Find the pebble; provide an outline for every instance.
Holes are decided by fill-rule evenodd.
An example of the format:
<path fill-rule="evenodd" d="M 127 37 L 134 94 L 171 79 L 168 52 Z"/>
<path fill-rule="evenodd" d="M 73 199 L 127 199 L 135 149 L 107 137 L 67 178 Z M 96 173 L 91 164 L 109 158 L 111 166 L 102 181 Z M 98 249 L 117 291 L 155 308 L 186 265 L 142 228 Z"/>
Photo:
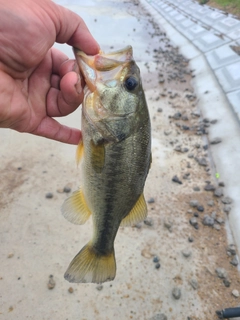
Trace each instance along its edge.
<path fill-rule="evenodd" d="M 202 221 L 202 223 L 206 226 L 213 226 L 214 224 L 214 219 L 208 215 L 205 215 Z"/>
<path fill-rule="evenodd" d="M 153 224 L 153 219 L 151 218 L 147 218 L 144 220 L 144 224 L 146 224 L 148 226 L 153 226 L 154 222 Z"/>
<path fill-rule="evenodd" d="M 168 136 L 169 135 L 173 132 L 169 130 L 164 130 L 164 135 Z"/>
<path fill-rule="evenodd" d="M 98 284 L 96 287 L 97 290 L 100 291 L 103 289 L 103 285 L 102 284 Z"/>
<path fill-rule="evenodd" d="M 191 244 L 194 240 L 195 239 L 191 236 L 190 237 L 189 235 L 188 240 Z"/>
<path fill-rule="evenodd" d="M 236 246 L 234 244 L 230 244 L 227 248 L 227 253 L 229 256 L 233 255 L 231 256 L 235 256 L 237 252 L 236 251 Z"/>
<path fill-rule="evenodd" d="M 216 218 L 217 223 L 222 224 L 226 223 L 225 222 L 223 218 L 219 217 Z"/>
<path fill-rule="evenodd" d="M 194 290 L 197 290 L 199 286 L 198 283 L 199 282 L 195 279 L 191 279 L 189 283 L 190 283 L 190 284 Z"/>
<path fill-rule="evenodd" d="M 179 112 L 175 113 L 172 117 L 173 119 L 178 120 L 180 119 L 182 114 Z"/>
<path fill-rule="evenodd" d="M 49 278 L 48 285 L 47 285 L 49 290 L 52 290 L 55 286 L 56 285 L 55 281 L 53 277 L 53 275 L 49 275 Z"/>
<path fill-rule="evenodd" d="M 186 258 L 190 257 L 192 255 L 192 251 L 187 248 L 183 250 L 182 251 L 182 255 Z"/>
<path fill-rule="evenodd" d="M 189 221 L 192 226 L 196 229 L 200 228 L 199 227 L 197 219 L 198 218 L 192 217 Z"/>
<path fill-rule="evenodd" d="M 152 197 L 150 198 L 146 201 L 150 204 L 155 202 L 155 199 Z"/>
<path fill-rule="evenodd" d="M 194 158 L 194 154 L 190 153 L 188 154 L 188 158 Z"/>
<path fill-rule="evenodd" d="M 238 260 L 236 254 L 230 262 L 233 266 L 237 266 L 238 264 Z"/>
<path fill-rule="evenodd" d="M 216 224 L 214 224 L 213 227 L 215 230 L 220 231 L 221 229 L 220 225 Z"/>
<path fill-rule="evenodd" d="M 158 112 L 162 112 L 164 110 L 162 108 L 158 108 L 157 111 Z"/>
<path fill-rule="evenodd" d="M 236 298 L 238 298 L 240 295 L 238 290 L 234 289 L 232 292 L 232 295 Z"/>
<path fill-rule="evenodd" d="M 223 280 L 223 284 L 224 282 L 225 287 L 230 287 L 231 283 L 232 282 L 228 279 L 224 278 Z"/>
<path fill-rule="evenodd" d="M 200 190 L 200 187 L 196 186 L 192 188 L 194 189 L 193 190 L 197 192 L 201 191 Z"/>
<path fill-rule="evenodd" d="M 217 188 L 214 192 L 214 196 L 219 197 L 223 196 L 223 189 L 221 188 Z"/>
<path fill-rule="evenodd" d="M 196 160 L 200 166 L 207 166 L 208 163 L 207 162 L 206 158 L 196 158 Z"/>
<path fill-rule="evenodd" d="M 232 203 L 232 199 L 229 197 L 223 197 L 221 200 L 223 204 L 231 204 Z"/>
<path fill-rule="evenodd" d="M 189 204 L 190 204 L 191 207 L 198 207 L 199 205 L 199 204 L 198 200 L 190 200 Z"/>
<path fill-rule="evenodd" d="M 160 259 L 159 258 L 158 256 L 154 256 L 153 258 L 153 262 L 156 263 L 158 263 Z"/>
<path fill-rule="evenodd" d="M 160 263 L 156 263 L 155 268 L 158 269 L 161 267 Z"/>
<path fill-rule="evenodd" d="M 71 192 L 71 188 L 69 186 L 65 186 L 63 189 L 64 194 L 65 193 L 67 193 Z"/>
<path fill-rule="evenodd" d="M 69 287 L 68 291 L 69 293 L 73 293 L 74 291 L 75 290 L 71 287 Z"/>
<path fill-rule="evenodd" d="M 209 122 L 212 124 L 216 124 L 218 120 L 216 119 L 214 119 Z"/>
<path fill-rule="evenodd" d="M 219 268 L 221 267 L 217 268 L 216 267 L 215 271 L 217 274 L 219 278 L 223 279 L 227 279 L 228 277 L 227 271 L 223 268 Z"/>
<path fill-rule="evenodd" d="M 225 183 L 221 181 L 222 182 L 220 182 L 217 184 L 221 187 L 225 187 Z"/>
<path fill-rule="evenodd" d="M 222 142 L 222 139 L 218 137 L 214 138 L 214 139 L 210 141 L 210 144 L 214 145 Z"/>
<path fill-rule="evenodd" d="M 209 200 L 207 203 L 207 205 L 212 207 L 213 205 L 214 207 L 214 201 L 213 200 Z"/>
<path fill-rule="evenodd" d="M 214 185 L 210 184 L 207 184 L 204 188 L 205 191 L 214 191 L 216 189 Z"/>
<path fill-rule="evenodd" d="M 180 184 L 182 184 L 182 182 L 177 176 L 176 174 L 172 179 L 173 182 Z"/>
<path fill-rule="evenodd" d="M 172 291 L 172 296 L 177 300 L 179 300 L 181 296 L 181 289 L 177 287 L 174 287 Z"/>
<path fill-rule="evenodd" d="M 225 213 L 229 213 L 231 210 L 231 206 L 229 205 L 225 205 L 223 210 Z"/>
<path fill-rule="evenodd" d="M 161 313 L 159 314 L 154 315 L 151 319 L 150 317 L 150 320 L 168 320 L 167 316 L 165 314 Z"/>
<path fill-rule="evenodd" d="M 204 211 L 204 207 L 202 205 L 198 205 L 197 208 L 197 209 L 199 212 L 203 212 Z"/>
<path fill-rule="evenodd" d="M 45 195 L 45 198 L 49 199 L 53 198 L 53 193 L 49 192 Z"/>
<path fill-rule="evenodd" d="M 168 229 L 171 229 L 173 224 L 172 221 L 171 221 L 167 219 L 165 219 L 164 222 L 164 227 Z"/>

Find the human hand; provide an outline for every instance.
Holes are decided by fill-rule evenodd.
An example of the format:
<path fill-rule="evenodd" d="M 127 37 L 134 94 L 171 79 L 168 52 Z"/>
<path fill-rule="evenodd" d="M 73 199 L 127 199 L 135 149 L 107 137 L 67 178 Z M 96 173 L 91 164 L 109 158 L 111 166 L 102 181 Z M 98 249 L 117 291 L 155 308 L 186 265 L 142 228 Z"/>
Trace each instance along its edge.
<path fill-rule="evenodd" d="M 22 132 L 26 132 L 63 142 L 73 144 L 77 144 L 82 136 L 80 130 L 74 129 L 62 125 L 52 118 L 66 115 L 74 111 L 81 103 L 83 99 L 82 83 L 77 65 L 74 60 L 69 60 L 65 54 L 52 47 L 54 42 L 65 43 L 80 49 L 88 54 L 96 54 L 99 50 L 99 46 L 90 33 L 84 22 L 79 16 L 49 0 L 36 1 L 32 0 L 0 0 L 0 120 L 0 127 L 13 129 Z"/>

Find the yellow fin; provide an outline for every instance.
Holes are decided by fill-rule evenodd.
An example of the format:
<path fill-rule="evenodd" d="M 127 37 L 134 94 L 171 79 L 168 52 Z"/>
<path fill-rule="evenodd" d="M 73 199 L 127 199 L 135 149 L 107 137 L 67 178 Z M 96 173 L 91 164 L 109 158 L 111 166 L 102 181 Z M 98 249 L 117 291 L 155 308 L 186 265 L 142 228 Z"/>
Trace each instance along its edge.
<path fill-rule="evenodd" d="M 83 154 L 83 142 L 81 139 L 80 141 L 77 148 L 76 153 L 76 160 L 78 166 L 82 158 Z"/>
<path fill-rule="evenodd" d="M 106 281 L 110 281 L 114 279 L 116 274 L 116 264 L 115 260 L 114 249 L 110 254 L 106 255 L 102 255 L 96 252 L 92 246 L 90 241 L 88 244 L 83 247 L 81 251 L 77 254 L 70 264 L 67 270 L 64 275 L 64 278 L 70 282 L 79 283 L 102 283 Z"/>
<path fill-rule="evenodd" d="M 81 189 L 74 192 L 73 193 L 68 199 L 66 199 L 61 208 L 63 216 L 69 221 L 75 224 L 83 224 L 87 221 L 91 214 L 91 212 L 88 207 Z"/>
<path fill-rule="evenodd" d="M 105 163 L 105 148 L 104 143 L 94 144 L 94 143 L 92 140 L 90 145 L 91 149 L 91 164 L 95 171 L 95 172 L 100 173 L 101 173 Z"/>
<path fill-rule="evenodd" d="M 143 194 L 141 194 L 138 200 L 130 212 L 121 222 L 120 226 L 124 227 L 126 226 L 130 226 L 138 223 L 142 221 L 146 218 L 147 214 L 147 207 L 145 199 Z"/>

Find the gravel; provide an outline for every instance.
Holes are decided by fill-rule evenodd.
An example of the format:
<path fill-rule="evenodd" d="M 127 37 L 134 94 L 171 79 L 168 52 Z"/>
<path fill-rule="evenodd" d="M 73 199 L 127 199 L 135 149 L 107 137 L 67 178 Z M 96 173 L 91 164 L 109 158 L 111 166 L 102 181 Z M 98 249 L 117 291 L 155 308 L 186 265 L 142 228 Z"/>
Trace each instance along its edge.
<path fill-rule="evenodd" d="M 179 300 L 181 296 L 181 289 L 178 287 L 174 287 L 172 290 L 172 296 L 175 298 L 173 299 Z"/>
<path fill-rule="evenodd" d="M 223 196 L 223 189 L 221 188 L 217 188 L 214 192 L 214 196 L 219 197 Z"/>
<path fill-rule="evenodd" d="M 190 249 L 186 248 L 187 249 L 182 250 L 182 255 L 186 258 L 190 257 L 192 255 L 192 251 Z"/>
<path fill-rule="evenodd" d="M 180 184 L 182 184 L 182 182 L 177 176 L 176 174 L 172 179 L 173 182 Z"/>
<path fill-rule="evenodd" d="M 214 224 L 214 218 L 210 217 L 212 216 L 206 215 L 205 215 L 202 221 L 202 223 L 206 226 L 213 226 Z"/>
<path fill-rule="evenodd" d="M 166 315 L 162 313 L 154 315 L 151 319 L 150 317 L 150 320 L 167 320 L 168 319 Z"/>
<path fill-rule="evenodd" d="M 233 266 L 237 266 L 238 265 L 238 261 L 237 256 L 234 256 L 232 260 L 230 262 Z"/>
<path fill-rule="evenodd" d="M 236 298 L 238 298 L 240 295 L 238 290 L 234 289 L 232 292 L 232 295 Z"/>
<path fill-rule="evenodd" d="M 189 283 L 190 283 L 190 284 L 194 290 L 197 290 L 199 286 L 198 281 L 195 279 L 191 279 Z"/>
<path fill-rule="evenodd" d="M 227 204 L 228 205 L 232 203 L 232 199 L 229 197 L 223 197 L 221 200 L 223 204 Z"/>
<path fill-rule="evenodd" d="M 218 137 L 214 138 L 214 139 L 210 141 L 210 145 L 211 144 L 213 145 L 218 144 L 222 142 L 222 139 Z"/>
<path fill-rule="evenodd" d="M 218 268 L 215 269 L 215 273 L 216 272 L 218 277 L 222 279 L 227 279 L 228 277 L 227 271 L 223 268 L 218 267 Z"/>

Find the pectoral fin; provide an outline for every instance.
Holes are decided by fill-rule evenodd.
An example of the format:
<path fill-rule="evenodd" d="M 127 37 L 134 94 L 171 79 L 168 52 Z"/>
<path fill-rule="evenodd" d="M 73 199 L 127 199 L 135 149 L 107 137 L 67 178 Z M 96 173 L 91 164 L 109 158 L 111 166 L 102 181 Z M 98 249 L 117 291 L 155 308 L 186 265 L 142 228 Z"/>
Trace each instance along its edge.
<path fill-rule="evenodd" d="M 82 190 L 81 189 L 76 191 L 67 199 L 66 199 L 61 208 L 63 216 L 69 221 L 75 224 L 83 224 L 87 221 L 91 214 L 91 212 L 86 203 Z"/>
<path fill-rule="evenodd" d="M 83 144 L 82 140 L 81 140 L 78 145 L 76 152 L 76 160 L 78 166 L 82 158 L 83 154 Z"/>
<path fill-rule="evenodd" d="M 130 212 L 121 222 L 120 226 L 124 227 L 133 225 L 142 221 L 146 218 L 147 214 L 147 207 L 145 199 L 143 194 L 142 193 L 135 205 Z"/>
<path fill-rule="evenodd" d="M 105 163 L 105 148 L 104 143 L 94 144 L 93 140 L 90 145 L 91 149 L 91 164 L 95 171 L 95 172 L 100 173 L 101 173 Z"/>

